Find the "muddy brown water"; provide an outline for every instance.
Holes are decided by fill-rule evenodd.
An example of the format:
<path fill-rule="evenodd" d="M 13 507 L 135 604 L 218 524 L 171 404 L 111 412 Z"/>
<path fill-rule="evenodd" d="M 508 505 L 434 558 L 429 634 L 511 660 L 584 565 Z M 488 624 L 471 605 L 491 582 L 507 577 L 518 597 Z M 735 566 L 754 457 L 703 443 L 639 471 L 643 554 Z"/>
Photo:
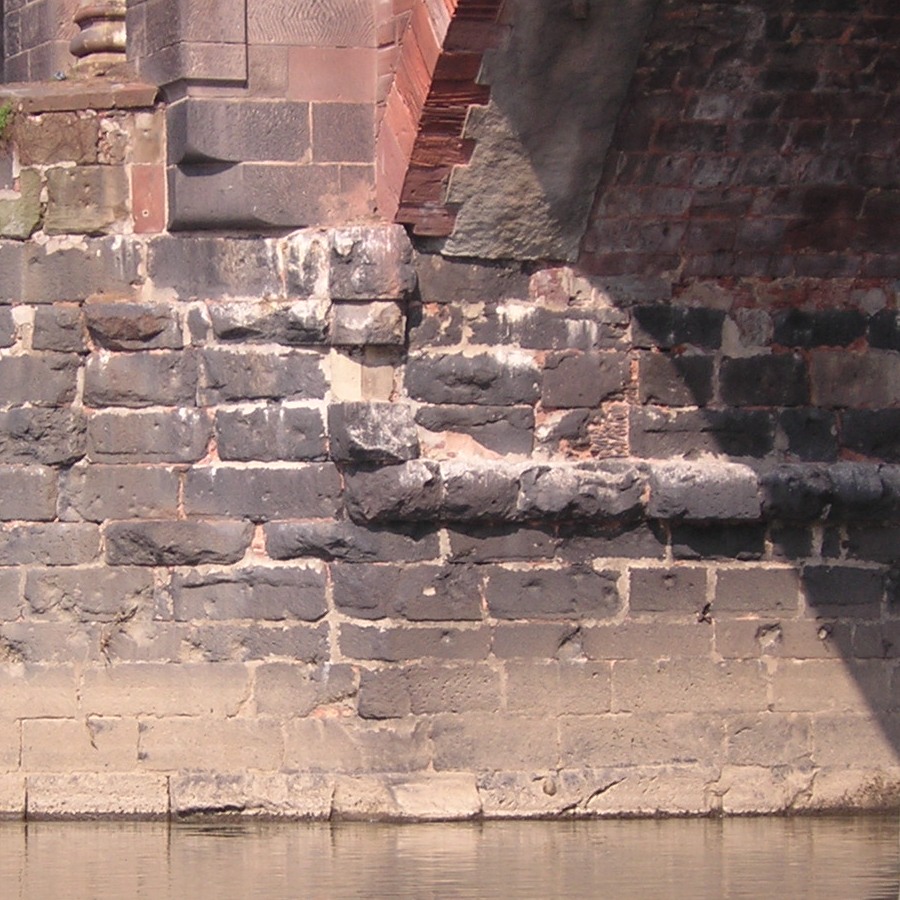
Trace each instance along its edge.
<path fill-rule="evenodd" d="M 0 822 L 0 896 L 5 900 L 136 898 L 396 898 L 783 898 L 897 899 L 900 880 L 897 815 L 871 815 L 835 818 L 532 822 L 396 825 L 368 824 L 278 824 L 257 822 L 182 824 L 111 822 Z"/>

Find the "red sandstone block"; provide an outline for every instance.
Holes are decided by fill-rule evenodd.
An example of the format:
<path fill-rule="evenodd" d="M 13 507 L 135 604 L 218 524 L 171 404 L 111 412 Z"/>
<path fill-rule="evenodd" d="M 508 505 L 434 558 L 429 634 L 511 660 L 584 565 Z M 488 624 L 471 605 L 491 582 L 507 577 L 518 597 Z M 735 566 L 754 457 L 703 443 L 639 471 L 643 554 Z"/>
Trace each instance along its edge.
<path fill-rule="evenodd" d="M 431 19 L 424 5 L 419 5 L 412 11 L 411 26 L 411 31 L 406 37 L 407 41 L 411 39 L 417 47 L 424 61 L 429 72 L 433 72 L 441 51 L 441 43 L 438 30 L 439 26 Z"/>
<path fill-rule="evenodd" d="M 166 187 L 165 168 L 160 165 L 134 165 L 131 169 L 132 204 L 135 233 L 142 234 L 164 232 L 166 225 Z"/>
<path fill-rule="evenodd" d="M 318 101 L 338 101 L 352 103 L 370 102 L 374 98 L 377 50 L 367 48 L 290 47 L 288 59 L 288 98 Z"/>

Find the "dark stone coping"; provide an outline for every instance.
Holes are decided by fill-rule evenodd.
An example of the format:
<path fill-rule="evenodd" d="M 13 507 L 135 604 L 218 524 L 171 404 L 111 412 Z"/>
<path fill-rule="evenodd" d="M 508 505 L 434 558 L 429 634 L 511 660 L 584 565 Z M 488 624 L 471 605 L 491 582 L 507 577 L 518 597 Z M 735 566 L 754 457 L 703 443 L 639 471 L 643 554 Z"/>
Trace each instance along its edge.
<path fill-rule="evenodd" d="M 134 109 L 154 107 L 159 90 L 157 86 L 138 81 L 91 77 L 87 78 L 74 78 L 56 81 L 10 83 L 0 86 L 0 102 L 10 102 L 20 111 L 28 114 L 60 111 Z"/>
<path fill-rule="evenodd" d="M 397 465 L 345 469 L 345 498 L 349 516 L 358 523 L 391 522 L 573 522 L 622 523 L 647 519 L 695 522 L 827 522 L 844 521 L 882 523 L 900 521 L 900 466 L 865 462 L 761 464 L 757 466 L 718 460 L 699 462 L 626 459 L 578 463 L 442 462 L 418 459 Z"/>

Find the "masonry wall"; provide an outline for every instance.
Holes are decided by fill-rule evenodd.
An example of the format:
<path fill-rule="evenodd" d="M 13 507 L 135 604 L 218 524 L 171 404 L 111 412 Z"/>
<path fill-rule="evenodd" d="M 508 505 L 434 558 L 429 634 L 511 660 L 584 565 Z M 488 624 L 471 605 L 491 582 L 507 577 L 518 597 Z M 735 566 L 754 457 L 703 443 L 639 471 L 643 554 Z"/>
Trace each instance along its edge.
<path fill-rule="evenodd" d="M 13 816 L 251 814 L 312 817 L 438 818 L 748 813 L 896 806 L 898 793 L 898 602 L 900 317 L 892 252 L 847 241 L 843 250 L 807 243 L 788 271 L 735 267 L 756 245 L 729 245 L 728 269 L 688 244 L 698 209 L 671 215 L 655 207 L 669 195 L 642 169 L 627 203 L 652 210 L 639 233 L 652 236 L 659 216 L 680 234 L 675 261 L 597 242 L 619 190 L 603 183 L 579 265 L 453 260 L 411 244 L 402 226 L 367 221 L 253 235 L 166 230 L 168 197 L 160 187 L 179 114 L 155 105 L 155 88 L 45 87 L 42 99 L 16 87 L 0 223 L 0 811 Z M 895 188 L 866 183 L 854 223 Z M 685 152 L 691 172 L 720 157 Z M 662 163 L 652 136 L 640 162 Z M 618 175 L 627 111 L 612 155 Z M 676 19 L 680 6 L 662 3 L 659 15 Z M 734 181 L 728 190 L 765 193 Z"/>

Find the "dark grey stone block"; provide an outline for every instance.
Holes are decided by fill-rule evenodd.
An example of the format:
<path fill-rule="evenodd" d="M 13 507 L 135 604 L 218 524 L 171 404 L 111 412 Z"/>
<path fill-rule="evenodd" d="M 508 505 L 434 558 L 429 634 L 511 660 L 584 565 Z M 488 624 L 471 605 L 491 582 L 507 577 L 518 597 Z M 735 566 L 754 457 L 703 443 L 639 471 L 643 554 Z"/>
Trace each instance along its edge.
<path fill-rule="evenodd" d="M 866 315 L 857 310 L 826 310 L 808 311 L 796 309 L 791 309 L 775 314 L 773 342 L 787 347 L 810 348 L 820 346 L 848 346 L 865 334 L 867 323 Z"/>
<path fill-rule="evenodd" d="M 329 313 L 331 304 L 328 300 L 311 299 L 279 303 L 269 302 L 259 303 L 248 301 L 211 303 L 207 307 L 215 336 L 222 341 L 235 342 L 257 342 L 276 343 L 290 346 L 322 344 L 326 341 L 329 329 Z"/>
<path fill-rule="evenodd" d="M 44 407 L 58 407 L 68 405 L 74 399 L 80 358 L 74 355 L 47 352 L 18 356 L 10 356 L 0 359 L 0 403 L 9 406 L 27 405 Z"/>
<path fill-rule="evenodd" d="M 547 569 L 511 570 L 492 566 L 486 569 L 485 595 L 490 615 L 502 619 L 602 619 L 614 617 L 621 610 L 622 602 L 617 585 L 619 573 L 611 571 L 596 571 L 588 567 L 572 567 L 565 569 Z"/>
<path fill-rule="evenodd" d="M 418 521 L 432 521 L 438 519 L 442 509 L 443 490 L 440 467 L 436 462 L 416 460 L 399 465 L 387 466 L 370 471 L 345 472 L 345 501 L 348 514 L 355 522 Z"/>
<path fill-rule="evenodd" d="M 301 558 L 315 558 L 356 562 L 381 561 L 419 561 L 437 558 L 439 551 L 439 543 L 436 529 L 427 527 L 396 527 L 390 530 L 362 527 L 346 521 L 320 523 L 271 523 L 265 526 L 266 547 L 270 557 L 277 560 Z"/>
<path fill-rule="evenodd" d="M 92 464 L 72 467 L 62 478 L 60 502 L 60 517 L 70 519 L 79 517 L 89 521 L 100 522 L 110 519 L 175 517 L 178 513 L 179 487 L 179 473 L 170 467 Z"/>
<path fill-rule="evenodd" d="M 671 528 L 672 555 L 676 559 L 720 559 L 745 561 L 761 559 L 765 551 L 765 526 L 760 524 L 701 525 L 674 523 Z"/>
<path fill-rule="evenodd" d="M 96 302 L 84 304 L 83 313 L 89 333 L 97 345 L 110 350 L 179 349 L 183 347 L 180 315 L 173 307 L 161 304 L 115 303 Z"/>
<path fill-rule="evenodd" d="M 763 457 L 772 452 L 774 444 L 775 419 L 771 413 L 758 410 L 739 410 L 667 411 L 655 406 L 630 410 L 630 444 L 632 453 L 637 457 L 667 458 L 706 452 L 734 457 Z"/>
<path fill-rule="evenodd" d="M 516 470 L 497 465 L 474 466 L 453 462 L 440 464 L 444 492 L 440 517 L 445 521 L 473 522 L 486 521 L 502 521 L 515 518 L 519 489 L 519 478 Z"/>
<path fill-rule="evenodd" d="M 639 371 L 638 380 L 639 398 L 642 403 L 653 403 L 666 406 L 705 406 L 711 400 L 713 392 L 713 357 L 705 355 L 675 355 L 655 353 L 642 353 L 639 358 Z"/>
<path fill-rule="evenodd" d="M 761 517 L 761 504 L 756 473 L 747 466 L 715 462 L 702 463 L 672 463 L 653 466 L 650 476 L 650 496 L 647 513 L 653 517 L 662 519 L 713 520 L 753 520 Z"/>
<path fill-rule="evenodd" d="M 299 399 L 321 399 L 325 392 L 325 380 L 320 365 L 320 357 L 314 353 L 292 352 L 281 353 L 251 350 L 229 350 L 209 349 L 202 352 L 202 374 L 199 394 L 202 404 L 214 404 L 231 401 L 290 398 Z"/>
<path fill-rule="evenodd" d="M 847 410 L 841 415 L 840 442 L 843 447 L 874 460 L 880 460 L 891 463 L 900 463 L 900 409 L 879 409 L 877 410 Z"/>
<path fill-rule="evenodd" d="M 622 395 L 630 379 L 630 368 L 628 356 L 618 353 L 590 353 L 580 354 L 565 353 L 548 355 L 542 377 L 542 405 L 546 408 L 565 408 L 594 407 L 604 400 Z"/>
<path fill-rule="evenodd" d="M 157 353 L 125 353 L 105 355 L 94 354 L 88 360 L 85 369 L 84 401 L 87 406 L 97 407 L 120 406 L 136 408 L 154 405 L 177 406 L 190 406 L 195 403 L 197 384 L 197 361 L 192 353 L 161 352 Z"/>
<path fill-rule="evenodd" d="M 349 300 L 404 299 L 416 286 L 416 274 L 412 264 L 412 247 L 403 226 L 381 224 L 352 226 L 335 229 L 332 235 L 332 250 L 330 264 L 330 292 L 333 300 Z"/>
<path fill-rule="evenodd" d="M 551 466 L 538 466 L 525 470 L 521 476 L 521 492 L 519 500 L 519 513 L 523 518 L 582 519 L 594 521 L 606 519 L 626 519 L 638 517 L 643 513 L 646 477 L 640 469 L 627 463 L 608 462 L 587 467 Z"/>
<path fill-rule="evenodd" d="M 825 467 L 810 465 L 779 466 L 760 475 L 760 488 L 764 513 L 767 517 L 790 521 L 794 520 L 805 521 L 814 520 L 824 516 L 830 508 L 832 497 L 832 482 Z"/>
<path fill-rule="evenodd" d="M 0 465 L 0 520 L 9 521 L 21 520 L 40 521 L 47 521 L 56 518 L 56 500 L 57 496 L 56 473 L 51 469 L 36 465 L 27 467 Z"/>
<path fill-rule="evenodd" d="M 44 350 L 82 354 L 88 351 L 84 321 L 80 306 L 56 304 L 50 306 L 36 306 L 32 338 L 32 348 L 39 351 Z"/>
<path fill-rule="evenodd" d="M 215 431 L 219 455 L 222 460 L 267 462 L 276 460 L 297 461 L 320 459 L 326 456 L 325 430 L 321 414 L 318 410 L 300 407 L 288 407 L 278 404 L 247 410 L 217 410 L 215 421 Z"/>
<path fill-rule="evenodd" d="M 6 462 L 29 463 L 35 462 L 50 465 L 70 465 L 84 456 L 87 448 L 86 421 L 83 413 L 65 409 L 19 408 L 0 413 L 0 459 Z"/>
<path fill-rule="evenodd" d="M 686 345 L 712 349 L 720 347 L 725 316 L 723 311 L 701 308 L 686 308 L 667 305 L 648 306 L 636 306 L 633 310 L 633 342 L 636 347 L 666 349 Z"/>
<path fill-rule="evenodd" d="M 785 409 L 779 416 L 778 424 L 787 441 L 787 451 L 793 457 L 808 461 L 831 461 L 837 458 L 838 449 L 836 416 L 831 411 L 808 408 Z"/>
<path fill-rule="evenodd" d="M 252 539 L 253 527 L 250 522 L 230 521 L 196 521 L 146 520 L 134 522 L 111 522 L 105 529 L 107 562 L 112 565 L 167 566 L 236 563 L 243 557 Z"/>
<path fill-rule="evenodd" d="M 805 566 L 801 574 L 802 588 L 809 608 L 818 616 L 839 615 L 863 615 L 874 616 L 879 614 L 885 590 L 885 575 L 882 570 L 844 566 Z"/>
<path fill-rule="evenodd" d="M 500 407 L 478 406 L 465 407 L 443 406 L 420 406 L 415 415 L 417 424 L 429 431 L 459 433 L 470 436 L 484 447 L 502 455 L 529 455 L 532 449 L 534 422 L 534 412 L 532 407 Z"/>
<path fill-rule="evenodd" d="M 762 406 L 793 407 L 808 404 L 810 400 L 809 378 L 805 361 L 801 356 L 792 354 L 776 354 L 722 360 L 720 374 L 722 399 L 727 405 L 742 406 Z"/>
<path fill-rule="evenodd" d="M 11 308 L 7 307 L 0 307 L 0 347 L 6 348 L 11 346 L 15 343 L 16 337 L 16 330 Z M 56 348 L 45 348 L 37 347 L 36 349 L 58 349 Z"/>
<path fill-rule="evenodd" d="M 0 531 L 0 566 L 15 566 L 33 564 L 48 566 L 71 566 L 92 562 L 98 557 L 100 548 L 100 531 L 97 525 L 82 523 L 45 523 L 13 526 Z"/>
<path fill-rule="evenodd" d="M 498 525 L 471 527 L 463 523 L 448 531 L 450 542 L 450 562 L 477 563 L 525 560 L 544 560 L 553 558 L 559 541 L 552 532 L 544 529 L 507 525 Z"/>
<path fill-rule="evenodd" d="M 328 427 L 331 457 L 339 462 L 362 463 L 397 463 L 416 458 L 419 454 L 418 436 L 411 408 L 406 404 L 373 401 L 336 403 L 328 406 Z"/>
<path fill-rule="evenodd" d="M 673 613 L 680 614 L 701 613 L 706 603 L 706 569 L 697 567 L 678 567 L 669 569 L 663 568 L 632 569 L 630 573 L 629 602 L 629 611 L 633 613 Z"/>
<path fill-rule="evenodd" d="M 533 404 L 538 399 L 540 374 L 532 362 L 510 363 L 488 354 L 466 357 L 455 354 L 437 354 L 410 357 L 406 371 L 406 388 L 411 396 L 422 401 L 439 404 L 473 404 L 491 406 Z"/>
<path fill-rule="evenodd" d="M 95 413 L 90 418 L 87 428 L 87 452 L 92 462 L 126 463 L 182 463 L 195 462 L 206 455 L 212 433 L 211 423 L 206 413 L 200 410 L 183 408 L 167 411 L 117 413 L 107 412 Z"/>

